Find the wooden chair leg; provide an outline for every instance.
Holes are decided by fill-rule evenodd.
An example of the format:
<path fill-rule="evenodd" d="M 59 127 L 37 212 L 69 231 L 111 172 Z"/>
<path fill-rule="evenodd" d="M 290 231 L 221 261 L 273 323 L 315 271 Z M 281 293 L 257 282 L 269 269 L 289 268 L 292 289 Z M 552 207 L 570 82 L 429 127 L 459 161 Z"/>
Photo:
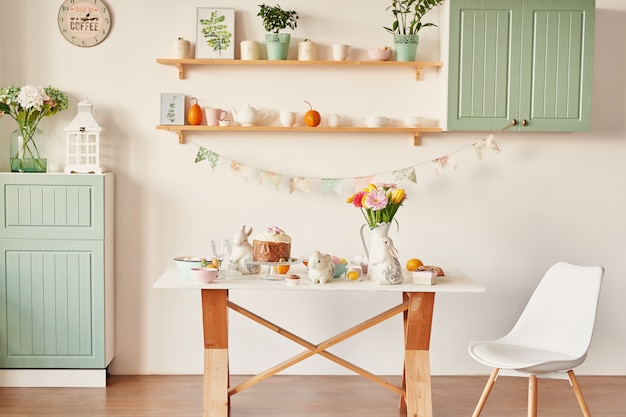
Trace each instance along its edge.
<path fill-rule="evenodd" d="M 535 374 L 529 376 L 528 399 L 528 417 L 537 417 L 537 378 Z"/>
<path fill-rule="evenodd" d="M 567 371 L 573 389 L 584 417 L 591 417 L 591 416 L 585 401 L 581 390 L 574 373 L 573 370 Z"/>
<path fill-rule="evenodd" d="M 484 389 L 477 405 L 471 417 L 479 417 L 480 413 L 481 413 L 484 406 L 494 384 L 500 369 L 499 368 L 495 368 L 490 376 L 488 381 Z"/>

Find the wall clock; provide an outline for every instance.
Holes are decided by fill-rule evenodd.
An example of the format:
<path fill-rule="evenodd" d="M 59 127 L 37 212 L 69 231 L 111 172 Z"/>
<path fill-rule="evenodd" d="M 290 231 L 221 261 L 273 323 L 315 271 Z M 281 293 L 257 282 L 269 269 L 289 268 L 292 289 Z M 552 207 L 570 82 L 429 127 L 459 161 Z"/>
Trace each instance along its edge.
<path fill-rule="evenodd" d="M 108 8 L 102 0 L 65 0 L 60 7 L 58 14 L 58 26 L 61 33 L 69 42 L 77 46 L 84 47 L 91 47 L 97 45 L 103 41 L 109 33 L 112 21 Z"/>

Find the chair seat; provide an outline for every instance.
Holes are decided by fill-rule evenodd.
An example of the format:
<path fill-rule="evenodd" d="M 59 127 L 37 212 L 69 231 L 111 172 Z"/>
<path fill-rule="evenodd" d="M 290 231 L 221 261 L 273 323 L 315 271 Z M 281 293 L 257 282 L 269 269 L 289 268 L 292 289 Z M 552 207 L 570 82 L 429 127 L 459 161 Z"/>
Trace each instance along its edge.
<path fill-rule="evenodd" d="M 469 352 L 472 357 L 479 362 L 490 367 L 503 369 L 514 370 L 531 373 L 547 373 L 567 370 L 572 369 L 581 364 L 584 360 L 586 355 L 582 357 L 575 357 L 558 352 L 526 346 L 506 343 L 495 341 L 489 342 L 475 342 L 469 345 Z"/>

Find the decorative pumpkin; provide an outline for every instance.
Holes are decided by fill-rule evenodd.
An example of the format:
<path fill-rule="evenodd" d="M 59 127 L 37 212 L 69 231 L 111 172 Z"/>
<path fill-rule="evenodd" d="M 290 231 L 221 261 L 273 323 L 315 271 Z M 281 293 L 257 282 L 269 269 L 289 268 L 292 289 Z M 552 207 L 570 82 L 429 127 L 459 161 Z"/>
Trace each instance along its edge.
<path fill-rule="evenodd" d="M 197 99 L 195 98 L 191 98 L 191 100 L 195 100 L 195 103 L 191 106 L 189 111 L 188 114 L 188 120 L 191 125 L 200 125 L 202 121 L 203 117 L 202 109 L 197 103 Z"/>
<path fill-rule="evenodd" d="M 315 127 L 319 125 L 321 121 L 321 118 L 320 113 L 313 109 L 311 105 L 308 101 L 304 101 L 309 105 L 310 109 L 310 110 L 305 113 L 304 117 L 304 121 L 307 126 L 311 127 Z"/>

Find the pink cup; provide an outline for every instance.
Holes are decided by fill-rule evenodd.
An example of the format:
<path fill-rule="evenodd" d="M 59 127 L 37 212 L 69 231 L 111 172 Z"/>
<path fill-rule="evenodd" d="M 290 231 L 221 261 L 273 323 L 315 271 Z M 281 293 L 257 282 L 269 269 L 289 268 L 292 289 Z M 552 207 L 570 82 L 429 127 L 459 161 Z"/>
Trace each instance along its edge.
<path fill-rule="evenodd" d="M 224 120 L 227 116 L 227 112 L 221 109 L 217 108 L 205 108 L 206 120 L 208 126 L 219 126 L 219 121 Z"/>

